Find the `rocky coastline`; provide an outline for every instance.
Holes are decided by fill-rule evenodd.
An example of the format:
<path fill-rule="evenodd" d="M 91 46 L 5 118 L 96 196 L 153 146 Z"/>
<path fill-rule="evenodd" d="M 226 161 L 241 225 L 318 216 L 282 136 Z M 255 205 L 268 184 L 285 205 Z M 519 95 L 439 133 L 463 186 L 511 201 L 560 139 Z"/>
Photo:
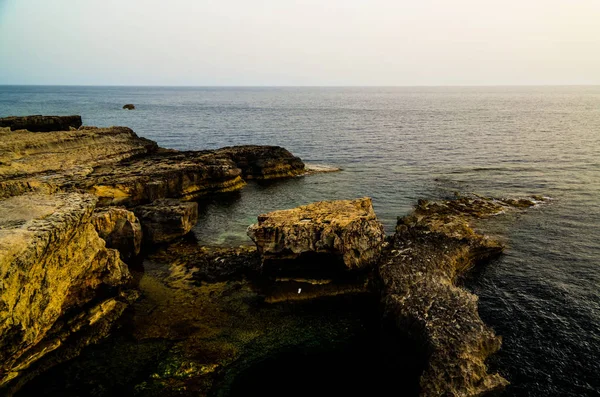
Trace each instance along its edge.
<path fill-rule="evenodd" d="M 501 339 L 478 318 L 476 297 L 460 287 L 457 280 L 474 266 L 502 253 L 502 244 L 478 233 L 470 225 L 471 219 L 491 219 L 502 212 L 520 211 L 536 204 L 540 198 L 503 199 L 472 197 L 436 202 L 419 201 L 412 213 L 399 220 L 394 236 L 386 237 L 368 198 L 317 203 L 262 215 L 248 230 L 257 247 L 200 247 L 189 234 L 198 217 L 197 198 L 241 189 L 249 181 L 294 177 L 316 172 L 284 148 L 272 146 L 237 146 L 211 150 L 181 152 L 162 148 L 125 127 L 83 127 L 79 116 L 33 116 L 0 119 L 0 356 L 0 390 L 6 395 L 35 392 L 36 384 L 60 365 L 73 365 L 68 360 L 91 351 L 98 362 L 84 365 L 86 373 L 97 364 L 132 387 L 132 396 L 235 395 L 236 384 L 254 367 L 283 352 L 300 349 L 317 350 L 353 339 L 362 327 L 355 319 L 364 316 L 394 342 L 383 347 L 399 357 L 410 344 L 416 346 L 414 364 L 393 364 L 413 371 L 408 389 L 421 396 L 478 396 L 499 391 L 509 383 L 498 374 L 490 374 L 484 360 L 500 348 Z M 340 314 L 325 308 L 332 304 L 349 311 Z M 95 385 L 98 395 L 111 395 L 111 390 Z M 381 371 L 397 368 L 382 360 Z M 389 347 L 398 344 L 406 346 L 399 350 Z"/>

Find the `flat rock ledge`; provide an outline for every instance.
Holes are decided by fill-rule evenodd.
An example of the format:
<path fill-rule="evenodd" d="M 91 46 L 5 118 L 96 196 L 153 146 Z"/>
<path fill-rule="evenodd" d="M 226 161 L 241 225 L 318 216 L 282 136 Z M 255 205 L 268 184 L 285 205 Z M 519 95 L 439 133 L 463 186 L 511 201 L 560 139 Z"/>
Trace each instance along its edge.
<path fill-rule="evenodd" d="M 71 129 L 77 129 L 82 126 L 82 117 L 77 115 L 71 116 L 53 116 L 31 115 L 33 116 L 12 117 L 0 118 L 0 128 L 8 128 L 13 131 L 18 130 L 27 130 L 33 132 L 68 131 Z"/>
<path fill-rule="evenodd" d="M 427 366 L 420 380 L 421 396 L 480 396 L 503 389 L 509 383 L 498 374 L 490 374 L 485 363 L 486 358 L 500 349 L 501 339 L 480 320 L 477 308 L 478 297 L 455 285 L 455 280 L 478 263 L 499 255 L 504 248 L 501 244 L 475 232 L 467 222 L 472 218 L 483 219 L 514 209 L 530 207 L 536 204 L 536 199 L 509 200 L 498 200 L 481 198 L 463 198 L 442 202 L 429 202 L 420 200 L 413 213 L 399 220 L 396 228 L 396 232 L 386 250 L 379 268 L 379 274 L 382 285 L 382 301 L 386 320 L 396 325 L 399 333 L 406 334 L 423 346 L 428 359 Z"/>
<path fill-rule="evenodd" d="M 348 270 L 364 269 L 374 266 L 379 258 L 385 237 L 382 224 L 378 221 L 369 197 L 355 200 L 322 201 L 288 210 L 276 211 L 258 216 L 258 222 L 248 228 L 248 234 L 255 243 L 265 268 L 277 268 L 281 270 L 293 267 L 305 267 L 315 271 L 314 267 L 338 265 L 343 269 Z"/>

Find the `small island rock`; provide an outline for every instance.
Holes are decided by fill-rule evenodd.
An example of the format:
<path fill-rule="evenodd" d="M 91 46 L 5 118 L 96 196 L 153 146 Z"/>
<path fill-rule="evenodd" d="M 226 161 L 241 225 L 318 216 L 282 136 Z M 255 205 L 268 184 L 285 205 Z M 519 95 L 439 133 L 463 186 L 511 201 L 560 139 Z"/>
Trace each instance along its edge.
<path fill-rule="evenodd" d="M 123 109 L 129 110 L 133 110 L 135 109 L 135 105 L 131 104 L 125 104 L 123 107 Z"/>

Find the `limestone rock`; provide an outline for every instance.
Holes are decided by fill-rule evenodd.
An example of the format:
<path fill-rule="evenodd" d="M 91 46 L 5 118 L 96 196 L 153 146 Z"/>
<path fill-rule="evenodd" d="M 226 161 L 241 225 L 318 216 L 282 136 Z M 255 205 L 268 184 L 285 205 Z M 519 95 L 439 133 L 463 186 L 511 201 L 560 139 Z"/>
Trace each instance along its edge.
<path fill-rule="evenodd" d="M 373 266 L 379 258 L 385 236 L 382 224 L 377 219 L 373 209 L 371 199 L 364 198 L 355 200 L 323 201 L 288 210 L 276 211 L 258 216 L 258 223 L 249 227 L 248 234 L 255 243 L 262 258 L 263 265 L 268 267 L 273 265 L 281 267 L 296 266 L 295 262 L 303 262 L 305 257 L 308 261 L 305 266 L 310 267 L 312 261 L 320 256 L 329 258 L 333 261 L 341 262 L 343 268 L 352 270 Z"/>
<path fill-rule="evenodd" d="M 407 334 L 424 347 L 424 352 L 429 356 L 427 366 L 421 377 L 421 396 L 478 396 L 503 389 L 509 383 L 498 374 L 489 374 L 484 360 L 500 348 L 501 340 L 479 317 L 476 296 L 455 285 L 455 280 L 478 263 L 500 254 L 504 248 L 501 244 L 475 232 L 467 222 L 473 218 L 483 219 L 501 213 L 510 208 L 504 201 L 480 198 L 460 198 L 460 199 L 434 203 L 420 200 L 413 213 L 399 220 L 392 242 L 385 252 L 379 270 L 383 291 L 384 315 L 398 327 L 400 334 Z"/>
<path fill-rule="evenodd" d="M 10 117 L 0 118 L 0 127 L 9 127 L 12 131 L 19 130 L 27 130 L 33 132 L 69 131 L 72 128 L 78 129 L 82 124 L 81 116 L 51 116 L 34 115 L 18 117 L 14 116 Z"/>
<path fill-rule="evenodd" d="M 132 104 L 125 104 L 123 107 L 123 109 L 130 110 L 134 110 L 135 108 L 136 107 Z"/>
<path fill-rule="evenodd" d="M 155 142 L 139 137 L 130 129 L 125 127 L 113 127 L 102 129 L 86 129 L 75 131 L 62 131 L 49 134 L 39 134 L 26 131 L 0 135 L 0 181 L 13 186 L 23 186 L 34 181 L 39 184 L 50 185 L 69 188 L 78 180 L 86 179 L 95 167 L 105 164 L 114 164 L 119 161 L 135 156 L 147 154 L 156 151 L 158 147 Z M 7 197 L 3 191 L 0 197 Z M 23 191 L 16 190 L 17 195 Z"/>
<path fill-rule="evenodd" d="M 172 199 L 161 199 L 147 205 L 136 207 L 133 210 L 143 226 L 144 240 L 148 243 L 163 243 L 171 241 L 190 232 L 193 226 L 197 223 L 198 215 L 198 204 L 195 202 L 184 202 Z"/>
<path fill-rule="evenodd" d="M 98 209 L 93 215 L 91 221 L 100 237 L 105 240 L 107 247 L 117 249 L 120 253 L 123 260 L 129 259 L 138 255 L 141 248 L 143 234 L 141 225 L 134 213 L 123 208 L 113 207 Z"/>
<path fill-rule="evenodd" d="M 284 148 L 276 146 L 268 146 L 247 145 L 243 146 L 226 147 L 215 151 L 215 154 L 229 156 L 242 171 L 244 179 L 271 179 L 301 175 L 305 172 L 305 166 L 301 159 L 293 155 Z"/>
<path fill-rule="evenodd" d="M 219 156 L 210 151 L 187 152 L 167 151 L 163 151 L 151 155 L 137 157 L 118 163 L 97 167 L 89 176 L 78 183 L 78 187 L 90 192 L 99 197 L 99 205 L 122 205 L 131 206 L 147 204 L 157 199 L 168 198 L 177 198 L 187 200 L 192 200 L 210 193 L 223 192 L 238 190 L 246 184 L 241 177 L 241 170 L 228 158 L 224 156 Z"/>
<path fill-rule="evenodd" d="M 85 306 L 113 298 L 130 277 L 127 267 L 120 259 L 117 250 L 107 249 L 90 222 L 96 201 L 94 196 L 62 193 L 53 195 L 26 195 L 0 200 L 0 388 L 47 354 L 76 338 L 75 334 L 91 326 L 111 310 L 97 311 L 90 320 L 73 329 L 68 320 Z"/>

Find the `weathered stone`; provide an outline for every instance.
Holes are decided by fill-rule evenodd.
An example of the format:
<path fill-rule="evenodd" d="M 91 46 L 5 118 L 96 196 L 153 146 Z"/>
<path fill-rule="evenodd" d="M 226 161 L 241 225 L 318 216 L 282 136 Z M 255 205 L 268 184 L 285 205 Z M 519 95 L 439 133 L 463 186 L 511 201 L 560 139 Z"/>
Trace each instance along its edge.
<path fill-rule="evenodd" d="M 12 131 L 21 130 L 27 130 L 33 132 L 67 131 L 71 128 L 79 128 L 82 124 L 81 116 L 51 116 L 33 115 L 31 116 L 23 116 L 21 117 L 15 116 L 0 118 L 0 127 L 9 127 Z"/>
<path fill-rule="evenodd" d="M 248 234 L 255 243 L 262 258 L 264 266 L 295 267 L 297 262 L 304 262 L 302 256 L 312 262 L 316 255 L 325 256 L 341 263 L 345 269 L 359 269 L 373 266 L 379 258 L 385 236 L 382 224 L 378 222 L 369 198 L 353 200 L 327 201 L 314 203 L 289 210 L 276 211 L 258 216 L 258 223 L 249 227 Z M 305 265 L 310 268 L 311 263 Z"/>
<path fill-rule="evenodd" d="M 0 182 L 13 187 L 15 193 L 19 194 L 26 191 L 27 185 L 33 183 L 59 187 L 68 188 L 79 180 L 83 180 L 90 175 L 95 167 L 105 164 L 114 164 L 121 160 L 136 156 L 150 153 L 156 151 L 158 147 L 155 142 L 139 137 L 130 129 L 125 127 L 113 127 L 105 129 L 84 129 L 76 131 L 63 131 L 50 134 L 40 134 L 29 132 L 20 132 L 0 135 Z M 9 197 L 4 190 L 0 197 Z"/>
<path fill-rule="evenodd" d="M 171 241 L 190 232 L 193 226 L 197 223 L 198 217 L 198 204 L 195 202 L 184 202 L 172 199 L 161 199 L 147 205 L 136 207 L 133 210 L 140 221 L 142 225 L 144 236 L 144 241 L 148 243 L 163 243 Z"/>
<path fill-rule="evenodd" d="M 382 283 L 384 312 L 386 317 L 397 325 L 400 335 L 408 334 L 423 346 L 429 361 L 420 381 L 422 396 L 478 396 L 504 388 L 509 383 L 498 374 L 489 374 L 485 362 L 486 358 L 500 349 L 501 339 L 481 321 L 477 309 L 477 297 L 455 285 L 455 280 L 469 270 L 477 263 L 498 255 L 504 250 L 501 244 L 475 232 L 467 221 L 472 218 L 481 219 L 496 215 L 515 207 L 521 208 L 524 200 L 499 200 L 480 198 L 462 198 L 441 202 L 428 202 L 420 199 L 413 213 L 399 220 L 391 244 L 385 251 L 379 270 Z"/>
<path fill-rule="evenodd" d="M 152 155 L 132 158 L 117 165 L 112 164 L 96 168 L 89 176 L 78 184 L 79 188 L 90 192 L 99 197 L 99 205 L 121 205 L 132 206 L 146 204 L 160 198 L 177 198 L 187 200 L 192 200 L 210 193 L 234 191 L 242 188 L 245 184 L 241 177 L 241 171 L 228 157 L 216 155 L 210 151 L 188 152 L 163 151 Z"/>
<path fill-rule="evenodd" d="M 115 298 L 119 288 L 131 278 L 127 266 L 120 260 L 117 250 L 107 249 L 90 222 L 96 201 L 93 196 L 76 194 L 56 194 L 51 196 L 43 195 L 26 195 L 0 200 L 0 386 L 4 385 L 42 357 L 59 348 L 68 340 L 76 338 L 75 334 L 100 320 L 104 314 L 113 311 L 106 308 L 92 313 L 90 317 L 75 328 L 70 313 L 81 311 L 83 307 L 93 303 L 100 305 Z"/>
<path fill-rule="evenodd" d="M 242 171 L 244 179 L 271 179 L 301 175 L 305 172 L 305 165 L 299 157 L 294 156 L 284 148 L 276 146 L 267 146 L 248 145 L 244 146 L 225 147 L 214 152 L 219 155 L 224 155 L 232 159 L 235 163 Z"/>
<path fill-rule="evenodd" d="M 138 255 L 140 251 L 143 236 L 141 224 L 134 213 L 123 208 L 113 207 L 108 207 L 96 211 L 92 216 L 91 221 L 100 237 L 105 240 L 107 247 L 117 249 L 120 253 L 123 260 L 129 259 Z"/>
<path fill-rule="evenodd" d="M 133 110 L 135 109 L 135 105 L 131 104 L 125 104 L 123 107 L 123 109 L 129 110 Z"/>

